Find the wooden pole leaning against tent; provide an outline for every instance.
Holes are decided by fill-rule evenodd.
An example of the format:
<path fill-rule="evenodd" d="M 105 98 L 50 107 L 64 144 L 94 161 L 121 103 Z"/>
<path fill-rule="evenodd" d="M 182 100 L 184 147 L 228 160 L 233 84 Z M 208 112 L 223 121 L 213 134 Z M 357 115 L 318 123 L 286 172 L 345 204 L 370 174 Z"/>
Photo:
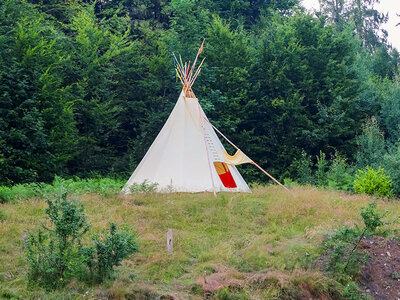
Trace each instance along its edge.
<path fill-rule="evenodd" d="M 286 187 L 271 175 L 256 163 L 253 161 L 250 163 L 254 165 L 259 169 L 276 183 L 282 187 L 286 190 L 288 191 L 290 190 Z M 240 149 L 223 134 L 207 119 L 205 117 L 205 119 L 223 138 L 235 148 L 235 149 L 240 151 Z"/>

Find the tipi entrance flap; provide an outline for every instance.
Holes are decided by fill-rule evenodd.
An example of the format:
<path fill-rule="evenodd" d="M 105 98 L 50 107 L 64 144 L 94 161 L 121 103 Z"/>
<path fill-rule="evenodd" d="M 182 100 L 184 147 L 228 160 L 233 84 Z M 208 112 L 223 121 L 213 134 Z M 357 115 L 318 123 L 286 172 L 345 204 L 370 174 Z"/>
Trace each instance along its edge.
<path fill-rule="evenodd" d="M 228 165 L 224 162 L 214 162 L 214 166 L 224 187 L 229 188 L 236 188 L 237 186 L 235 181 L 229 169 Z"/>

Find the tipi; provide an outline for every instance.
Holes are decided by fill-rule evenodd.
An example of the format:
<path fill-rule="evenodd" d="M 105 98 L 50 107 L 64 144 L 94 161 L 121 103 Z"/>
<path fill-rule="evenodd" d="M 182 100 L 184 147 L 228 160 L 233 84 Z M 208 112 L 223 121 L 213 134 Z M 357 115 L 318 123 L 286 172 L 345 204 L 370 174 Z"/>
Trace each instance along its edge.
<path fill-rule="evenodd" d="M 135 184 L 140 184 L 144 182 L 156 184 L 156 191 L 161 192 L 198 192 L 207 191 L 216 193 L 221 191 L 238 192 L 250 192 L 250 189 L 235 166 L 244 163 L 252 163 L 261 168 L 257 165 L 227 139 L 238 151 L 234 156 L 228 155 L 216 134 L 215 129 L 220 133 L 208 120 L 192 90 L 193 84 L 201 70 L 204 59 L 194 73 L 194 70 L 198 56 L 203 50 L 204 41 L 190 70 L 190 63 L 179 63 L 174 54 L 177 74 L 183 85 L 183 89 L 174 108 L 165 124 L 142 160 L 123 188 L 123 192 L 130 193 L 131 187 Z"/>

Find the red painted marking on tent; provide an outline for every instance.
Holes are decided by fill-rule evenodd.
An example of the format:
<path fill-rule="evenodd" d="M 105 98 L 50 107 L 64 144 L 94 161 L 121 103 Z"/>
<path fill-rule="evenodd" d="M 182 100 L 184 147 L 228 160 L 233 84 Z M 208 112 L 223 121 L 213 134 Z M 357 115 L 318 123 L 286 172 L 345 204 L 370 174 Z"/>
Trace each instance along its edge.
<path fill-rule="evenodd" d="M 214 165 L 219 176 L 225 188 L 236 188 L 237 186 L 229 169 L 226 163 L 222 162 L 214 162 Z"/>

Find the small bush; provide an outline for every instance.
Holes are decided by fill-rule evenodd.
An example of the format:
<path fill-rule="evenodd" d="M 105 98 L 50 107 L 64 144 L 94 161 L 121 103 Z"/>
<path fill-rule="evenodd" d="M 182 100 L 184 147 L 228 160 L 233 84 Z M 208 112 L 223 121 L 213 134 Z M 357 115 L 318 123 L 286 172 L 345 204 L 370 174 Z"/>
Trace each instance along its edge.
<path fill-rule="evenodd" d="M 327 172 L 328 166 L 328 160 L 326 159 L 326 155 L 321 150 L 319 156 L 317 156 L 317 169 L 315 173 L 315 177 L 317 186 L 324 187 L 326 187 L 328 184 Z"/>
<path fill-rule="evenodd" d="M 132 236 L 126 233 L 119 233 L 115 224 L 111 224 L 109 234 L 103 239 L 94 238 L 94 247 L 84 248 L 82 244 L 82 238 L 90 228 L 83 207 L 74 202 L 67 199 L 67 193 L 64 191 L 55 198 L 46 200 L 48 205 L 46 212 L 50 226 L 43 225 L 43 230 L 39 229 L 37 233 L 29 236 L 26 250 L 26 254 L 29 266 L 28 279 L 30 284 L 36 284 L 49 290 L 55 289 L 63 286 L 73 278 L 82 279 L 88 279 L 92 282 L 98 282 L 110 276 L 114 266 L 118 266 L 127 255 L 137 251 L 137 245 Z"/>
<path fill-rule="evenodd" d="M 377 121 L 375 118 L 371 118 L 363 125 L 362 134 L 356 138 L 359 150 L 355 156 L 356 162 L 356 166 L 359 170 L 369 166 L 376 168 L 381 164 L 383 158 L 386 151 L 385 146 L 384 134 L 381 130 Z"/>
<path fill-rule="evenodd" d="M 11 198 L 9 193 L 10 188 L 2 186 L 0 188 L 0 203 L 5 203 L 10 202 Z"/>
<path fill-rule="evenodd" d="M 137 244 L 132 235 L 124 232 L 117 232 L 117 228 L 115 224 L 111 222 L 109 232 L 104 238 L 98 237 L 98 236 L 94 238 L 94 246 L 84 250 L 84 255 L 86 259 L 86 263 L 90 271 L 91 281 L 100 282 L 109 277 L 113 270 L 113 266 L 119 266 L 122 260 L 129 255 L 138 251 Z"/>
<path fill-rule="evenodd" d="M 356 282 L 352 281 L 348 282 L 350 283 L 347 283 L 343 291 L 342 295 L 345 299 L 352 300 L 361 300 L 365 299 L 366 300 L 371 298 L 367 297 L 363 292 L 362 294 Z"/>
<path fill-rule="evenodd" d="M 123 187 L 124 181 L 120 179 L 95 177 L 95 178 L 82 179 L 77 177 L 73 179 L 66 180 L 56 176 L 53 185 L 53 189 L 56 190 L 60 187 L 64 186 L 68 187 L 69 192 L 76 194 L 92 193 L 96 193 L 102 195 L 108 195 L 112 194 L 119 193 Z"/>
<path fill-rule="evenodd" d="M 335 153 L 335 156 L 333 157 L 331 165 L 327 173 L 328 182 L 328 186 L 335 189 L 349 191 L 353 189 L 354 176 L 352 176 L 345 158 L 340 155 L 339 153 Z"/>
<path fill-rule="evenodd" d="M 392 186 L 393 192 L 396 196 L 400 196 L 400 147 L 395 147 L 388 152 L 384 157 L 383 161 L 383 165 L 385 170 L 385 172 L 390 178 L 392 182 Z"/>
<path fill-rule="evenodd" d="M 355 280 L 360 271 L 361 265 L 365 263 L 366 259 L 364 253 L 358 250 L 358 246 L 363 238 L 367 235 L 372 234 L 377 234 L 380 228 L 387 223 L 382 220 L 385 215 L 376 211 L 376 202 L 374 201 L 361 209 L 360 214 L 363 220 L 363 227 L 356 226 L 353 228 L 346 226 L 337 231 L 324 242 L 325 253 L 328 253 L 327 269 L 333 273 L 341 283 L 345 284 L 351 280 Z"/>
<path fill-rule="evenodd" d="M 314 179 L 312 172 L 312 165 L 313 165 L 310 157 L 304 152 L 303 152 L 301 156 L 300 160 L 296 160 L 295 163 L 297 166 L 297 174 L 298 182 L 303 185 L 308 184 L 313 184 L 315 180 Z"/>
<path fill-rule="evenodd" d="M 360 194 L 364 193 L 365 194 L 378 196 L 383 197 L 388 197 L 388 198 L 393 196 L 392 189 L 391 190 L 392 184 L 390 178 L 385 174 L 383 169 L 380 166 L 377 171 L 367 166 L 366 170 L 358 170 L 358 171 L 355 177 L 354 184 L 354 191 Z"/>
<path fill-rule="evenodd" d="M 373 201 L 366 206 L 367 207 L 362 208 L 360 214 L 363 220 L 364 224 L 364 228 L 365 233 L 369 234 L 373 234 L 377 233 L 378 228 L 382 227 L 382 226 L 388 224 L 381 220 L 385 217 L 386 213 L 380 213 L 376 211 L 376 207 L 377 205 L 376 201 Z"/>
<path fill-rule="evenodd" d="M 354 244 L 360 237 L 361 232 L 358 227 L 354 228 L 346 226 L 338 230 L 325 242 L 324 246 L 329 253 L 329 257 L 327 265 L 327 269 L 337 275 L 339 281 L 346 282 L 349 278 L 353 278 L 359 273 L 361 264 L 365 262 L 365 258 L 361 253 L 357 251 L 353 253 Z"/>
<path fill-rule="evenodd" d="M 290 188 L 294 187 L 299 184 L 297 184 L 297 183 L 290 178 L 284 178 L 283 182 L 285 187 Z"/>
<path fill-rule="evenodd" d="M 81 237 L 88 231 L 89 227 L 86 216 L 83 211 L 83 207 L 72 201 L 67 201 L 67 194 L 64 190 L 59 196 L 54 199 L 46 199 L 48 206 L 46 210 L 47 217 L 51 224 L 49 227 L 43 225 L 44 230 L 38 230 L 37 234 L 30 235 L 28 241 L 26 250 L 29 267 L 28 280 L 32 283 L 36 283 L 47 289 L 54 289 L 63 286 L 70 278 L 79 276 L 78 273 L 82 273 L 83 257 L 81 251 Z"/>

